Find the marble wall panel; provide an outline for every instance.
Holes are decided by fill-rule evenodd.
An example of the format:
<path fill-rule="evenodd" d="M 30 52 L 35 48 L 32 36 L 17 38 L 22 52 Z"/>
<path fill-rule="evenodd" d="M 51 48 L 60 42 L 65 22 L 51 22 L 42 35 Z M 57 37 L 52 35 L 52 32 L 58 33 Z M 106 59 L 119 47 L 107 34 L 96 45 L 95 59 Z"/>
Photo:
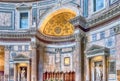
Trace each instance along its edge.
<path fill-rule="evenodd" d="M 105 41 L 105 46 L 109 48 L 115 47 L 116 39 L 115 41 L 115 36 L 111 36 L 113 37 L 106 38 Z"/>
<path fill-rule="evenodd" d="M 6 30 L 10 29 L 14 29 L 14 10 L 0 9 L 0 23 L 1 21 L 0 25 L 0 29 L 5 29 L 3 30 L 7 29 Z"/>
<path fill-rule="evenodd" d="M 116 35 L 116 67 L 119 71 L 120 69 L 120 34 Z"/>

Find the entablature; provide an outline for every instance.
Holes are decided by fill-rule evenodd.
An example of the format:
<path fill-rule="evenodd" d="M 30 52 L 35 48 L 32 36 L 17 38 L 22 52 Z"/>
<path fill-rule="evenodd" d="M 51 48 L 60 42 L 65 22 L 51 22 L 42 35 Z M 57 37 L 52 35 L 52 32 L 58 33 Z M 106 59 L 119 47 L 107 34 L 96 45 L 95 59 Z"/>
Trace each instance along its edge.
<path fill-rule="evenodd" d="M 87 59 L 88 58 L 89 58 L 97 56 L 108 56 L 109 54 L 109 49 L 105 47 L 96 45 L 91 45 L 93 46 L 88 47 L 86 51 L 85 51 Z"/>
<path fill-rule="evenodd" d="M 74 18 L 69 21 L 71 23 L 75 26 L 79 25 L 84 28 L 86 28 L 86 22 L 85 18 L 81 16 L 78 16 Z"/>
<path fill-rule="evenodd" d="M 50 36 L 44 35 L 38 31 L 37 36 L 38 38 L 43 40 L 46 41 L 50 41 L 53 42 L 51 41 L 58 42 L 63 42 L 68 41 L 66 42 L 71 41 L 76 41 L 77 40 L 78 42 L 78 39 L 82 39 L 85 35 L 85 34 L 82 30 L 78 29 L 75 29 L 74 34 L 67 36 L 58 36 L 60 37 L 54 36 Z"/>
<path fill-rule="evenodd" d="M 86 27 L 88 27 L 89 28 L 97 25 L 104 22 L 113 18 L 120 15 L 120 5 L 116 5 L 114 8 L 110 8 L 106 11 L 105 12 L 100 14 L 100 15 L 94 17 L 93 15 L 93 17 L 86 20 L 87 22 Z"/>
<path fill-rule="evenodd" d="M 78 26 L 79 25 L 85 29 L 90 28 L 105 22 L 111 19 L 120 15 L 120 5 L 116 5 L 115 7 L 111 8 L 110 8 L 103 13 L 101 13 L 101 14 L 97 16 L 93 16 L 89 18 L 85 18 L 81 16 L 78 16 L 70 20 L 70 24 L 71 22 L 74 26 Z"/>
<path fill-rule="evenodd" d="M 36 29 L 34 28 L 29 29 L 24 31 L 16 31 L 18 30 L 12 31 L 0 31 L 0 38 L 3 39 L 31 39 L 31 37 L 36 36 Z"/>

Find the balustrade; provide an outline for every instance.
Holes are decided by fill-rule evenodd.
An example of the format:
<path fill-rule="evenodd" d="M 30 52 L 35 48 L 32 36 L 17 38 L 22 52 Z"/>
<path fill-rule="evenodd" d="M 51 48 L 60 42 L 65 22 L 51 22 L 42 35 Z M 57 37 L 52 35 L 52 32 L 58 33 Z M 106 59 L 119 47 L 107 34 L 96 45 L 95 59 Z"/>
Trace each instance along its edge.
<path fill-rule="evenodd" d="M 44 73 L 43 74 L 43 81 L 75 81 L 75 72 L 46 72 Z"/>

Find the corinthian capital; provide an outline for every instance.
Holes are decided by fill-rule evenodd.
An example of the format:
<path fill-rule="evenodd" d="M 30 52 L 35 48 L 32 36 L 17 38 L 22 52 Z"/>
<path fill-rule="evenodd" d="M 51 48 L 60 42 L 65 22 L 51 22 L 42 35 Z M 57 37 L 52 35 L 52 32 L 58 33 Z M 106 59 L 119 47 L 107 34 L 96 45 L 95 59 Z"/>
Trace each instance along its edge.
<path fill-rule="evenodd" d="M 38 47 L 37 46 L 36 42 L 31 42 L 30 44 L 32 49 L 36 48 L 35 49 Z"/>

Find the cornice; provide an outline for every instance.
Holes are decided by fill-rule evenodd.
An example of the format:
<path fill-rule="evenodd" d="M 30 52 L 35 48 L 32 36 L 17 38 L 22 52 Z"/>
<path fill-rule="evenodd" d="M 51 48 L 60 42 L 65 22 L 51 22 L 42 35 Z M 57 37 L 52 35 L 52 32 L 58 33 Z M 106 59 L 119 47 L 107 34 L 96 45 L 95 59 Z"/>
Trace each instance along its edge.
<path fill-rule="evenodd" d="M 75 39 L 75 36 L 74 35 L 61 37 L 49 36 L 43 35 L 43 34 L 38 32 L 37 35 L 37 37 L 40 37 L 38 38 L 46 41 L 51 41 L 58 42 L 62 41 L 60 42 L 73 40 Z"/>
<path fill-rule="evenodd" d="M 18 10 L 25 10 L 26 9 L 27 10 L 32 8 L 33 7 L 29 4 L 23 3 L 21 5 L 21 3 L 15 8 Z"/>
<path fill-rule="evenodd" d="M 95 26 L 106 21 L 111 19 L 119 15 L 120 15 L 120 5 L 115 6 L 114 8 L 110 9 L 107 11 L 103 13 L 99 16 L 89 19 L 87 21 L 86 27 L 90 28 L 91 27 Z"/>
<path fill-rule="evenodd" d="M 76 42 L 76 38 L 77 40 L 79 36 L 79 39 L 85 36 L 84 32 L 80 31 L 81 32 L 76 32 L 73 34 L 69 36 L 60 36 L 62 37 L 58 36 L 60 37 L 54 36 L 49 36 L 43 35 L 41 32 L 40 34 L 38 30 L 37 37 L 40 37 L 38 38 L 46 41 L 47 41 L 51 42 L 49 41 L 53 42 L 51 41 L 58 42 L 62 42 L 75 40 Z M 77 31 L 79 29 L 74 30 Z"/>
<path fill-rule="evenodd" d="M 32 38 L 30 37 L 35 36 L 36 32 L 36 30 L 32 28 L 24 31 L 16 31 L 18 30 L 10 31 L 0 31 L 0 38 L 8 38 L 13 39 L 26 38 Z"/>
<path fill-rule="evenodd" d="M 69 22 L 75 26 L 79 25 L 84 28 L 86 27 L 86 22 L 85 18 L 81 16 L 78 16 L 74 18 L 69 21 Z"/>
<path fill-rule="evenodd" d="M 87 59 L 88 58 L 89 58 L 96 56 L 100 56 L 98 55 L 103 56 L 108 56 L 109 54 L 109 50 L 110 52 L 109 48 L 108 48 L 101 46 L 97 45 L 93 45 L 89 47 L 88 45 L 85 51 Z"/>
<path fill-rule="evenodd" d="M 85 29 L 90 28 L 105 22 L 111 19 L 120 15 L 120 5 L 119 4 L 117 5 L 113 8 L 111 8 L 98 16 L 94 16 L 88 19 L 83 18 L 85 17 L 79 16 L 78 16 L 70 20 L 70 24 L 71 22 L 74 26 L 78 26 L 79 25 Z"/>

